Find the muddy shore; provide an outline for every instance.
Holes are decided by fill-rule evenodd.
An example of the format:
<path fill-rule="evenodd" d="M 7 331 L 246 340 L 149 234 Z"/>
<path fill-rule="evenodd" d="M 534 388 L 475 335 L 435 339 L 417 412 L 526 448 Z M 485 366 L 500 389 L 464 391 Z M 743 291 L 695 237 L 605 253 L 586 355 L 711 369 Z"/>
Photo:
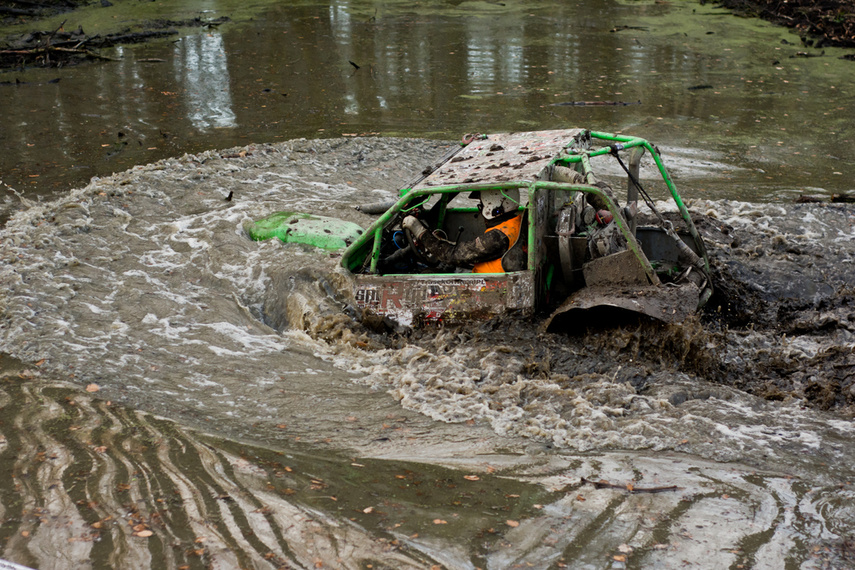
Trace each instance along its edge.
<path fill-rule="evenodd" d="M 745 17 L 758 17 L 782 26 L 796 29 L 805 45 L 816 47 L 828 46 L 849 47 L 855 46 L 855 2 L 834 0 L 790 0 L 782 2 L 777 0 L 718 0 L 720 4 L 734 11 L 735 14 Z"/>

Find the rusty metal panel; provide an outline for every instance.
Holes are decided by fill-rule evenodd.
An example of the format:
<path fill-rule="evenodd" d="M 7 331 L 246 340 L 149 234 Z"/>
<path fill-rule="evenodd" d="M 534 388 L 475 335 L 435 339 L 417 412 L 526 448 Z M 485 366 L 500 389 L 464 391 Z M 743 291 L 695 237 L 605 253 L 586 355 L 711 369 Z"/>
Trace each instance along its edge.
<path fill-rule="evenodd" d="M 680 323 L 697 310 L 699 301 L 699 290 L 694 284 L 686 283 L 678 286 L 657 286 L 651 285 L 629 286 L 607 286 L 587 287 L 576 292 L 565 300 L 542 325 L 543 330 L 555 332 L 575 323 L 592 324 L 599 324 L 595 310 L 606 308 L 620 309 L 635 314 L 643 314 L 667 323 Z"/>
<path fill-rule="evenodd" d="M 403 275 L 385 276 L 355 275 L 354 293 L 357 306 L 381 317 L 388 317 L 402 327 L 417 327 L 430 322 L 443 323 L 453 323 L 476 320 L 485 320 L 509 310 L 531 315 L 534 310 L 534 279 L 530 272 L 489 275 L 463 274 L 435 275 Z"/>
<path fill-rule="evenodd" d="M 591 288 L 603 285 L 647 285 L 651 284 L 643 267 L 634 253 L 628 249 L 623 251 L 592 260 L 583 265 L 583 273 L 586 285 Z"/>
<path fill-rule="evenodd" d="M 475 183 L 531 181 L 537 180 L 542 171 L 552 159 L 563 151 L 583 129 L 566 129 L 560 130 L 492 134 L 483 139 L 474 140 L 447 162 L 414 187 L 416 189 L 430 187 Z"/>

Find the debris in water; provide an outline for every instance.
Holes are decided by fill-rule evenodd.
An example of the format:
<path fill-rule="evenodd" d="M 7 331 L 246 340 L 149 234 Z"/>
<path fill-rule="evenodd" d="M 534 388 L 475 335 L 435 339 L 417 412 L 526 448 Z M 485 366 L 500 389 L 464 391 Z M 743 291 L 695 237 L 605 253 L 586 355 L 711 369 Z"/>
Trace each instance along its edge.
<path fill-rule="evenodd" d="M 668 486 L 643 488 L 635 487 L 633 484 L 629 483 L 625 485 L 613 484 L 605 480 L 593 481 L 588 480 L 583 477 L 580 481 L 583 484 L 591 484 L 597 489 L 607 488 L 616 489 L 625 489 L 631 493 L 656 493 L 681 490 L 681 488 L 677 486 Z"/>

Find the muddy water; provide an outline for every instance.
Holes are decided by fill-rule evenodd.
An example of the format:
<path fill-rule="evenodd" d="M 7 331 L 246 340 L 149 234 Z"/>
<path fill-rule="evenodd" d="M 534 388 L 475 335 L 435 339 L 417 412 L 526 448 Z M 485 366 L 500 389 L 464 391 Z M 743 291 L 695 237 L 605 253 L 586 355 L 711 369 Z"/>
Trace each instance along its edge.
<path fill-rule="evenodd" d="M 791 34 L 692 4 L 538 4 L 538 8 L 467 2 L 440 10 L 395 3 L 296 4 L 248 13 L 214 6 L 205 14 L 234 16 L 232 23 L 169 43 L 122 48 L 120 63 L 20 75 L 29 85 L 0 87 L 4 107 L 28 111 L 2 114 L 4 175 L 25 197 L 6 204 L 13 217 L 2 232 L 0 351 L 6 376 L 2 383 L 2 557 L 38 568 L 122 567 L 389 568 L 630 567 L 851 567 L 855 529 L 852 482 L 855 219 L 849 206 L 785 204 L 801 191 L 827 195 L 851 189 L 851 72 L 832 49 L 821 58 L 792 58 Z M 448 144 L 420 139 L 338 137 L 362 132 L 447 139 L 466 131 L 553 127 L 559 124 L 632 132 L 658 142 L 708 241 L 720 284 L 709 315 L 680 327 L 627 327 L 578 335 L 538 335 L 537 323 L 498 322 L 401 338 L 378 335 L 351 319 L 348 283 L 333 253 L 247 239 L 242 224 L 277 210 L 298 209 L 369 223 L 352 205 L 384 199 Z M 552 106 L 555 102 L 617 100 L 642 102 L 627 106 Z M 61 74 L 60 84 L 34 85 Z M 329 140 L 291 141 L 296 135 Z"/>
<path fill-rule="evenodd" d="M 4 452 L 11 473 L 4 491 L 5 557 L 36 567 L 182 567 L 483 567 L 671 567 L 688 559 L 703 567 L 846 567 L 852 548 L 852 452 L 853 318 L 851 298 L 855 214 L 842 205 L 761 206 L 735 201 L 689 201 L 700 217 L 718 271 L 731 277 L 704 320 L 675 327 L 632 326 L 580 335 L 539 334 L 537 324 L 504 321 L 401 337 L 380 336 L 353 321 L 347 282 L 334 254 L 297 245 L 249 241 L 242 225 L 271 211 L 298 207 L 367 224 L 372 219 L 351 205 L 389 196 L 402 178 L 447 147 L 431 141 L 366 138 L 256 145 L 171 159 L 98 180 L 53 202 L 33 205 L 13 218 L 4 231 L 2 351 L 21 361 L 4 382 Z M 675 160 L 674 175 L 701 184 L 692 159 Z M 829 388 L 841 402 L 818 399 L 813 384 Z"/>
<path fill-rule="evenodd" d="M 455 2 L 441 7 L 396 1 L 383 3 L 343 0 L 334 2 L 240 3 L 223 1 L 182 7 L 166 3 L 117 2 L 112 7 L 96 5 L 40 23 L 42 29 L 53 29 L 66 20 L 66 28 L 106 34 L 147 19 L 231 18 L 231 22 L 209 29 L 190 28 L 169 40 L 119 48 L 104 53 L 121 61 L 61 69 L 13 71 L 2 74 L 0 89 L 0 173 L 5 183 L 30 196 L 60 192 L 100 176 L 166 157 L 243 144 L 366 133 L 456 139 L 463 133 L 580 126 L 640 133 L 664 146 L 698 149 L 702 155 L 720 154 L 724 169 L 698 189 L 713 197 L 724 196 L 753 201 L 788 200 L 801 193 L 832 194 L 851 190 L 854 92 L 852 62 L 838 59 L 846 50 L 804 48 L 794 34 L 758 21 L 737 18 L 714 6 L 694 3 L 542 2 L 537 3 Z M 632 105 L 574 106 L 571 102 L 624 102 Z M 4 29 L 3 34 L 23 34 L 32 24 Z"/>

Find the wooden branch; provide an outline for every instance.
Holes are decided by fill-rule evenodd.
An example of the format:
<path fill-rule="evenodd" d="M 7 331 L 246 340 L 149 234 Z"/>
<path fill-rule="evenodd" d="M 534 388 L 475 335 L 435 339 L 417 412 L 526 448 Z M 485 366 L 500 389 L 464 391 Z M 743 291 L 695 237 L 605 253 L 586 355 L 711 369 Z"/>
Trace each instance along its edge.
<path fill-rule="evenodd" d="M 591 481 L 581 477 L 581 484 L 590 484 L 598 489 L 603 488 L 620 489 L 625 490 L 631 493 L 657 493 L 681 490 L 681 488 L 677 486 L 649 487 L 645 488 L 636 487 L 631 484 L 623 485 L 613 484 L 604 480 L 596 481 Z"/>
<path fill-rule="evenodd" d="M 33 56 L 42 55 L 49 55 L 50 52 L 57 52 L 83 55 L 97 59 L 112 61 L 121 61 L 120 59 L 108 57 L 89 50 L 83 49 L 66 48 L 53 46 L 46 46 L 24 50 L 0 50 L 0 55 L 29 55 Z"/>

